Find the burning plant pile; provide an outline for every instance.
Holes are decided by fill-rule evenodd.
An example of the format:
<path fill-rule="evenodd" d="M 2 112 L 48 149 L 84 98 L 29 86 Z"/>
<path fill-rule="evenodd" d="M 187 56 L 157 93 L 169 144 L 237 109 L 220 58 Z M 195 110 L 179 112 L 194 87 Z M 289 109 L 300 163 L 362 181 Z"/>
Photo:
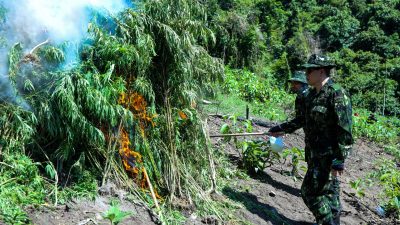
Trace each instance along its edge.
<path fill-rule="evenodd" d="M 190 202 L 208 201 L 204 191 L 212 186 L 212 157 L 207 141 L 201 116 L 195 104 L 201 96 L 203 90 L 211 90 L 210 83 L 220 78 L 223 71 L 221 62 L 208 54 L 204 47 L 214 42 L 214 36 L 206 26 L 206 17 L 201 4 L 197 1 L 158 1 L 148 0 L 139 5 L 128 7 L 118 14 L 113 15 L 97 13 L 88 26 L 89 32 L 76 48 L 79 58 L 73 65 L 67 64 L 73 46 L 50 39 L 30 53 L 23 51 L 29 44 L 14 44 L 8 52 L 8 79 L 1 82 L 9 82 L 9 94 L 19 99 L 13 102 L 2 100 L 0 114 L 2 161 L 4 154 L 28 154 L 37 162 L 45 162 L 53 168 L 56 175 L 51 178 L 57 187 L 73 182 L 71 171 L 89 170 L 102 175 L 98 178 L 104 183 L 109 179 L 139 195 L 152 184 L 155 190 L 169 202 L 180 197 Z M 57 202 L 57 191 L 52 191 L 52 198 Z M 30 107 L 21 107 L 24 103 Z"/>

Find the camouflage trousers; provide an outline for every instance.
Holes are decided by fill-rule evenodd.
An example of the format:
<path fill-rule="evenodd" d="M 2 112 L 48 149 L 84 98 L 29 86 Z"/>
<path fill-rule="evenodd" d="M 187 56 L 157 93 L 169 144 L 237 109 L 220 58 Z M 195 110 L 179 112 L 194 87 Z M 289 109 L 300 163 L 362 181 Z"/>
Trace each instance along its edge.
<path fill-rule="evenodd" d="M 341 206 L 339 197 L 340 189 L 340 185 L 339 181 L 336 177 L 332 177 L 330 173 L 331 171 L 331 159 L 327 158 L 327 159 L 312 160 L 312 162 L 308 164 L 308 169 L 305 177 L 303 181 L 301 189 L 302 197 L 304 201 L 307 206 L 311 211 L 315 217 L 318 224 L 329 225 L 335 224 L 334 220 L 338 221 L 340 216 Z"/>

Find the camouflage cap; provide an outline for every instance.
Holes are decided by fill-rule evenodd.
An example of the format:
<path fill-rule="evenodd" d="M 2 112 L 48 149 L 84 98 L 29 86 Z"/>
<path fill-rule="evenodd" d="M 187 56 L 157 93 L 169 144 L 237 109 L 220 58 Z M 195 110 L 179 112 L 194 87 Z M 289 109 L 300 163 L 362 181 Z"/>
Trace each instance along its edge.
<path fill-rule="evenodd" d="M 294 81 L 302 83 L 307 84 L 306 75 L 304 71 L 295 71 L 292 77 L 287 80 L 290 81 Z"/>
<path fill-rule="evenodd" d="M 307 69 L 312 68 L 333 68 L 336 66 L 334 62 L 328 57 L 323 55 L 314 54 L 310 56 L 307 62 L 307 63 L 302 65 L 301 68 Z"/>

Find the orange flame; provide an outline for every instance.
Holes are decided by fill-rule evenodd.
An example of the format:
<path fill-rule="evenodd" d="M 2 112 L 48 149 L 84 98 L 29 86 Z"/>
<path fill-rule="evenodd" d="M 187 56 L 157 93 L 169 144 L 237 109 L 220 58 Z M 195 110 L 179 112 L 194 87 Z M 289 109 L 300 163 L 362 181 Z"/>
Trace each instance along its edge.
<path fill-rule="evenodd" d="M 154 116 L 149 115 L 146 110 L 147 104 L 147 103 L 143 96 L 136 92 L 134 92 L 129 94 L 123 93 L 121 93 L 118 102 L 120 105 L 124 106 L 124 108 L 128 109 L 134 114 L 135 118 L 139 120 L 139 122 L 140 132 L 143 137 L 145 135 L 144 131 L 146 127 L 150 124 L 155 127 L 155 124 L 153 120 Z"/>
<path fill-rule="evenodd" d="M 122 160 L 125 170 L 130 173 L 129 174 L 135 178 L 137 177 L 139 172 L 137 164 L 142 163 L 142 158 L 141 154 L 135 151 L 130 148 L 130 142 L 128 133 L 123 129 L 121 131 L 120 144 L 120 148 L 119 153 L 122 158 Z"/>
<path fill-rule="evenodd" d="M 186 120 L 187 119 L 187 115 L 182 111 L 178 111 L 178 113 L 180 117 L 182 120 Z"/>
<path fill-rule="evenodd" d="M 139 164 L 142 164 L 142 155 L 129 147 L 131 143 L 129 139 L 129 134 L 123 128 L 121 131 L 120 144 L 120 148 L 119 153 L 122 159 L 123 165 L 125 169 L 135 180 L 139 184 L 141 188 L 147 189 L 148 185 L 146 179 L 144 171 L 143 173 L 144 168 Z M 146 112 L 147 103 L 143 96 L 136 92 L 132 93 L 121 93 L 117 103 L 121 105 L 132 112 L 134 116 L 139 122 L 139 130 L 142 137 L 146 136 L 145 135 L 145 129 L 150 123 L 152 126 L 156 126 L 152 119 L 156 116 L 151 116 Z M 161 199 L 156 190 L 154 190 L 157 198 Z"/>

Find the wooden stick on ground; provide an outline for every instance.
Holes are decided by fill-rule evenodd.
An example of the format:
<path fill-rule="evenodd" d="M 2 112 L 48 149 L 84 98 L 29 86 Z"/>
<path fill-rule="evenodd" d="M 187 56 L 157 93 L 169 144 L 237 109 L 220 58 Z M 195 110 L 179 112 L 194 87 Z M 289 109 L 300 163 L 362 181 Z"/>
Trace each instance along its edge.
<path fill-rule="evenodd" d="M 156 207 L 159 212 L 160 212 L 160 208 L 158 204 L 158 202 L 155 195 L 153 187 L 149 179 L 149 176 L 148 175 L 145 167 L 143 167 L 143 169 L 144 175 L 149 186 L 149 187 L 151 194 L 152 197 Z"/>
<path fill-rule="evenodd" d="M 217 184 L 216 173 L 215 164 L 213 159 L 212 152 L 210 144 L 211 143 L 209 139 L 210 138 L 207 138 L 206 148 L 210 165 L 210 169 L 211 175 L 210 177 L 211 181 L 211 190 L 208 192 L 212 193 L 216 193 L 217 191 Z M 206 118 L 202 127 L 204 135 L 207 137 L 209 137 L 208 128 L 207 118 Z"/>

